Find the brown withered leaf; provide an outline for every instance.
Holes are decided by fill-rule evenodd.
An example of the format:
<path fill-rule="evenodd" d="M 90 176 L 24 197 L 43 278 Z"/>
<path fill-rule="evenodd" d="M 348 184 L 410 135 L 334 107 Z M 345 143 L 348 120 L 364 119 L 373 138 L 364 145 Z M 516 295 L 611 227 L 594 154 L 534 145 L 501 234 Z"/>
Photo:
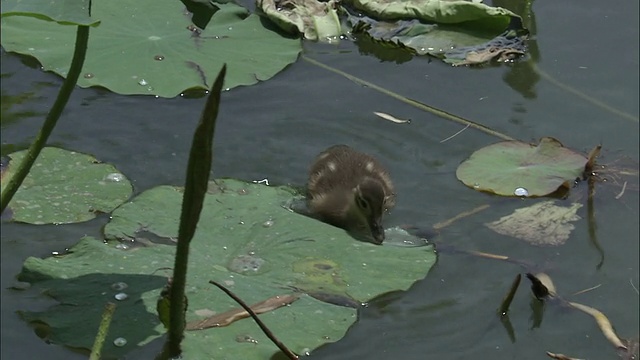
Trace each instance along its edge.
<path fill-rule="evenodd" d="M 546 354 L 551 358 L 558 360 L 583 360 L 581 359 L 574 358 L 563 354 L 558 353 L 554 353 L 547 351 Z"/>
<path fill-rule="evenodd" d="M 588 306 L 573 302 L 569 302 L 569 305 L 586 313 L 590 315 L 595 319 L 597 324 L 601 330 L 603 334 L 617 349 L 627 350 L 628 348 L 619 338 L 615 333 L 612 326 L 610 321 L 603 313 L 596 309 Z"/>
<path fill-rule="evenodd" d="M 249 317 L 249 313 L 240 307 L 200 320 L 194 321 L 187 323 L 185 329 L 188 330 L 201 330 L 213 327 L 223 327 L 229 325 L 235 321 Z M 250 307 L 255 314 L 259 314 L 275 310 L 279 308 L 290 304 L 297 300 L 300 296 L 300 294 L 287 294 L 283 295 L 277 295 L 252 305 Z"/>

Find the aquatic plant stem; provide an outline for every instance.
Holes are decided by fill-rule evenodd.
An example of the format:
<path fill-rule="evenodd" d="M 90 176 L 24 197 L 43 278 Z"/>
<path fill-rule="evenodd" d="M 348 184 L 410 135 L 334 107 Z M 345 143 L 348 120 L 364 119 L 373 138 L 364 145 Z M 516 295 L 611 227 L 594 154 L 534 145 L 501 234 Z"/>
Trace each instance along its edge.
<path fill-rule="evenodd" d="M 541 69 L 535 64 L 533 64 L 533 69 L 543 78 L 559 88 L 572 94 L 602 109 L 618 116 L 637 123 L 640 121 L 638 117 L 617 109 L 611 106 L 572 87 L 561 82 L 550 75 Z"/>
<path fill-rule="evenodd" d="M 100 360 L 101 351 L 108 332 L 112 317 L 116 307 L 115 303 L 108 302 L 103 313 L 101 322 L 99 326 L 98 333 L 95 339 L 89 359 L 90 360 Z"/>
<path fill-rule="evenodd" d="M 169 294 L 170 303 L 169 310 L 169 323 L 168 336 L 163 348 L 157 359 L 172 359 L 181 356 L 181 342 L 184 336 L 186 303 L 185 290 L 189 251 L 189 246 L 197 227 L 203 205 L 205 195 L 207 191 L 213 155 L 212 147 L 222 88 L 226 72 L 226 63 L 220 71 L 211 90 L 193 137 L 186 173 L 186 177 L 174 264 L 172 282 Z"/>
<path fill-rule="evenodd" d="M 368 87 L 398 100 L 405 103 L 445 119 L 462 124 L 463 125 L 475 129 L 504 140 L 515 140 L 515 139 L 483 125 L 436 108 L 422 103 L 381 87 L 340 70 L 303 55 L 302 54 L 302 59 L 315 65 L 340 75 L 360 85 Z"/>
<path fill-rule="evenodd" d="M 502 317 L 507 316 L 508 311 L 519 285 L 521 281 L 521 274 L 517 274 L 513 281 L 508 293 L 504 297 L 498 310 L 498 314 Z"/>
<path fill-rule="evenodd" d="M 268 328 L 258 317 L 252 309 L 245 302 L 232 292 L 222 285 L 210 279 L 209 283 L 214 285 L 220 289 L 224 292 L 235 301 L 247 312 L 260 328 L 267 337 L 291 360 L 297 360 L 299 357 L 286 347 L 282 342 L 278 340 Z"/>
<path fill-rule="evenodd" d="M 0 203 L 0 212 L 4 211 L 26 177 L 46 143 L 50 135 L 62 113 L 76 84 L 82 69 L 85 60 L 89 35 L 89 26 L 84 26 L 80 25 L 77 29 L 75 46 L 73 56 L 67 76 L 63 82 L 57 97 L 42 126 L 34 141 L 30 146 L 27 153 L 20 164 L 17 165 L 16 171 L 1 194 Z"/>

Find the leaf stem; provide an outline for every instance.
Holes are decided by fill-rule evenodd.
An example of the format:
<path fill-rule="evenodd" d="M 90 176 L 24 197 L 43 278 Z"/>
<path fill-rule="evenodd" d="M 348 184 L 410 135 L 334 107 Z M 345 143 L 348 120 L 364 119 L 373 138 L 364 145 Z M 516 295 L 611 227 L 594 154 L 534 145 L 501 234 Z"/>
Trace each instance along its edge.
<path fill-rule="evenodd" d="M 515 139 L 507 135 L 501 133 L 486 126 L 436 108 L 422 103 L 381 87 L 340 70 L 303 55 L 301 56 L 304 60 L 322 68 L 340 75 L 360 85 L 368 87 L 398 100 L 407 104 L 418 108 L 422 110 L 433 114 L 440 117 L 481 131 L 488 134 L 499 138 L 503 140 L 515 140 Z"/>
<path fill-rule="evenodd" d="M 181 356 L 181 342 L 184 336 L 185 322 L 185 290 L 189 251 L 189 246 L 197 227 L 203 205 L 205 195 L 207 191 L 213 154 L 212 149 L 215 126 L 219 108 L 220 96 L 226 72 L 226 63 L 220 71 L 211 90 L 193 137 L 186 173 L 186 177 L 178 235 L 178 239 L 174 264 L 172 282 L 169 296 L 170 300 L 168 336 L 161 354 L 158 355 L 158 359 L 171 359 Z"/>
<path fill-rule="evenodd" d="M 219 288 L 234 300 L 248 313 L 260 328 L 267 337 L 291 360 L 297 360 L 299 357 L 290 350 L 280 341 L 273 334 L 268 328 L 258 317 L 251 308 L 245 302 L 232 292 L 222 285 L 210 279 L 209 283 L 214 285 Z"/>
<path fill-rule="evenodd" d="M 2 193 L 0 199 L 0 212 L 4 211 L 26 177 L 48 139 L 67 103 L 80 75 L 86 55 L 89 36 L 89 26 L 78 26 L 76 36 L 74 52 L 68 73 L 60 89 L 57 97 L 33 143 L 30 146 L 26 155 L 18 166 L 16 171 L 9 181 Z"/>
<path fill-rule="evenodd" d="M 103 313 L 101 322 L 99 326 L 98 333 L 94 341 L 94 345 L 93 345 L 89 360 L 100 360 L 101 351 L 111 323 L 113 314 L 115 310 L 116 306 L 114 303 L 108 302 Z"/>

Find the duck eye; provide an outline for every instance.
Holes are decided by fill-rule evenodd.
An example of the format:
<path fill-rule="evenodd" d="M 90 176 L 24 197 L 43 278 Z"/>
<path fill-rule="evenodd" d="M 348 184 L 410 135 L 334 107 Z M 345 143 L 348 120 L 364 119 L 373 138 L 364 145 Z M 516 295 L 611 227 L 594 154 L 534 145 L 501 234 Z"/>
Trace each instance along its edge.
<path fill-rule="evenodd" d="M 357 195 L 356 199 L 356 203 L 360 209 L 367 210 L 369 209 L 369 205 L 368 202 L 361 197 Z"/>

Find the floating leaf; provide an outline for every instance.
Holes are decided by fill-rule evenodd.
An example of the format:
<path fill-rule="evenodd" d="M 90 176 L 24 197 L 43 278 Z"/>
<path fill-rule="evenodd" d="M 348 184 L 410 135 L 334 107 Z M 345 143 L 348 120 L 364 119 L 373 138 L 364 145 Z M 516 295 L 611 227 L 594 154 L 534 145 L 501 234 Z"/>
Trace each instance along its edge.
<path fill-rule="evenodd" d="M 259 15 L 249 15 L 247 10 L 233 3 L 217 4 L 219 9 L 212 17 L 206 29 L 202 30 L 193 25 L 181 2 L 172 0 L 159 6 L 155 0 L 140 0 L 126 6 L 119 2 L 106 0 L 94 0 L 92 4 L 92 15 L 102 20 L 100 26 L 92 30 L 89 42 L 89 48 L 83 69 L 84 75 L 77 81 L 80 87 L 101 86 L 121 94 L 137 94 L 173 97 L 188 89 L 199 89 L 208 90 L 223 64 L 229 64 L 224 88 L 255 84 L 259 81 L 268 79 L 296 60 L 301 47 L 300 40 L 285 38 L 263 26 Z M 41 62 L 45 70 L 52 71 L 62 76 L 66 76 L 72 55 L 76 29 L 32 18 L 14 16 L 2 18 L 2 45 L 6 50 L 34 56 Z"/>
<path fill-rule="evenodd" d="M 569 207 L 556 206 L 554 201 L 550 200 L 549 201 L 539 202 L 528 207 L 517 209 L 511 214 L 491 223 L 484 224 L 494 231 L 500 234 L 517 238 L 528 242 L 534 245 L 549 245 L 556 246 L 564 244 L 575 227 L 571 222 L 581 219 L 576 213 L 583 205 L 576 202 Z"/>
<path fill-rule="evenodd" d="M 472 1 L 456 0 L 443 2 L 438 0 L 404 0 L 400 1 L 392 0 L 347 0 L 345 3 L 364 13 L 382 20 L 391 20 L 411 18 L 415 18 L 425 22 L 446 24 L 473 23 L 479 28 L 486 29 L 496 29 L 501 32 L 508 26 L 512 18 L 519 18 L 516 14 L 504 8 L 487 6 L 480 1 Z"/>
<path fill-rule="evenodd" d="M 389 114 L 381 112 L 374 112 L 374 114 L 386 120 L 396 123 L 401 123 L 399 124 L 406 123 L 410 123 L 410 119 L 400 119 L 393 116 Z"/>
<path fill-rule="evenodd" d="M 202 313 L 206 308 L 218 314 L 239 308 L 237 304 L 207 282 L 212 279 L 223 284 L 246 302 L 252 304 L 287 293 L 300 294 L 300 298 L 292 304 L 264 313 L 260 317 L 279 339 L 297 354 L 340 339 L 357 318 L 357 311 L 350 302 L 362 303 L 389 291 L 404 290 L 426 275 L 436 258 L 431 246 L 414 247 L 394 246 L 386 243 L 380 246 L 354 240 L 343 230 L 292 212 L 281 205 L 293 198 L 293 190 L 286 187 L 273 187 L 230 180 L 211 182 L 204 204 L 198 229 L 191 243 L 186 292 L 189 302 L 186 317 L 189 324 L 211 317 Z M 173 266 L 175 246 L 135 241 L 141 232 L 155 234 L 157 238 L 176 237 L 183 189 L 171 186 L 160 186 L 143 193 L 112 213 L 112 220 L 104 227 L 109 243 L 86 237 L 65 256 L 45 259 L 28 258 L 19 279 L 31 282 L 35 288 L 44 289 L 61 303 L 43 312 L 24 312 L 25 319 L 50 325 L 49 341 L 77 348 L 91 347 L 103 304 L 123 290 L 112 290 L 112 284 L 126 282 L 128 298 L 119 303 L 103 353 L 107 356 L 119 356 L 160 336 L 165 331 L 156 314 L 157 297 L 167 282 L 164 277 L 150 275 L 155 269 Z M 187 332 L 183 343 L 184 355 L 189 358 L 208 359 L 220 354 L 233 359 L 268 359 L 278 351 L 251 319 L 242 319 L 227 326 Z M 124 337 L 128 342 L 122 348 L 111 344 L 116 337 Z"/>
<path fill-rule="evenodd" d="M 562 186 L 569 188 L 569 183 L 582 176 L 588 160 L 582 155 L 564 147 L 558 140 L 548 137 L 543 137 L 537 146 L 518 141 L 504 141 L 487 146 L 475 152 L 457 168 L 456 175 L 458 179 L 468 186 L 480 191 L 484 191 L 506 196 L 517 196 L 528 197 L 548 195 L 556 191 Z"/>
<path fill-rule="evenodd" d="M 91 0 L 61 0 L 53 1 L 29 0 L 2 0 L 1 13 L 2 17 L 11 16 L 29 16 L 50 21 L 54 21 L 60 24 L 69 25 L 90 25 L 95 26 L 99 24 L 99 21 L 92 19 L 89 12 L 91 3 Z"/>
<path fill-rule="evenodd" d="M 324 2 L 313 0 L 291 0 L 287 1 L 273 0 L 257 0 L 258 5 L 268 18 L 273 21 L 284 30 L 293 33 L 297 32 L 303 34 L 305 39 L 311 40 L 332 41 L 336 39 L 342 34 L 341 24 L 337 13 L 335 0 L 331 0 Z"/>
<path fill-rule="evenodd" d="M 13 215 L 12 219 L 16 221 L 37 224 L 53 223 L 58 224 L 81 222 L 93 219 L 97 213 L 108 213 L 128 199 L 132 193 L 132 186 L 126 177 L 110 164 L 105 164 L 88 155 L 47 146 L 41 152 L 30 172 L 8 206 Z M 8 182 L 16 168 L 28 151 L 24 150 L 10 154 L 11 160 L 3 174 L 2 189 Z"/>
<path fill-rule="evenodd" d="M 539 273 L 535 275 L 527 272 L 526 277 L 531 281 L 532 285 L 532 291 L 536 298 L 541 300 L 554 297 L 557 295 L 555 287 L 552 280 L 547 274 L 543 273 Z"/>
<path fill-rule="evenodd" d="M 617 348 L 626 350 L 627 346 L 621 341 L 614 331 L 610 321 L 603 313 L 596 309 L 588 306 L 573 302 L 569 302 L 569 305 L 586 313 L 592 316 L 596 321 L 604 336 Z"/>

